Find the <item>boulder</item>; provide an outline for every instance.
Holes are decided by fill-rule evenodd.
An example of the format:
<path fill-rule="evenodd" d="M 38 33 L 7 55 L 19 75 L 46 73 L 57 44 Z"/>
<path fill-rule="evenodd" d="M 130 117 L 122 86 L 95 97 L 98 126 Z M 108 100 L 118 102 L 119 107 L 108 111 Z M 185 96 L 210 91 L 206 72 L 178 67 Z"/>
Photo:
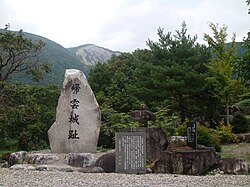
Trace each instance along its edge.
<path fill-rule="evenodd" d="M 168 143 L 166 136 L 166 134 L 162 128 L 151 128 L 140 127 L 136 128 L 130 128 L 125 130 L 125 132 L 139 132 L 146 131 L 147 134 L 146 139 L 147 144 L 146 147 L 146 156 L 147 164 L 153 164 L 160 159 L 161 153 L 163 151 L 167 149 Z"/>
<path fill-rule="evenodd" d="M 153 173 L 164 173 L 179 174 L 194 175 L 198 175 L 202 174 L 211 169 L 216 167 L 218 165 L 219 159 L 218 155 L 212 150 L 185 150 L 181 151 L 176 151 L 172 152 L 166 151 L 162 152 L 161 157 L 155 164 L 152 168 Z"/>
<path fill-rule="evenodd" d="M 108 173 L 112 173 L 115 172 L 115 153 L 109 153 L 105 154 L 98 158 L 96 162 L 95 166 L 100 167 L 102 168 L 104 172 Z"/>
<path fill-rule="evenodd" d="M 52 164 L 58 161 L 59 159 L 60 158 L 53 154 L 34 153 L 30 153 L 32 154 L 28 154 L 27 157 L 27 162 L 30 164 Z"/>
<path fill-rule="evenodd" d="M 97 159 L 93 154 L 89 153 L 68 153 L 70 154 L 66 155 L 65 159 L 65 163 L 71 166 L 78 167 L 87 167 L 94 166 L 96 162 Z"/>
<path fill-rule="evenodd" d="M 99 134 L 101 123 L 101 118 L 99 106 L 96 100 L 92 90 L 88 83 L 86 76 L 84 75 L 82 71 L 74 69 L 67 69 L 65 74 L 65 78 L 63 83 L 63 87 L 60 95 L 56 112 L 56 120 L 50 128 L 48 132 L 49 140 L 52 153 L 92 153 L 96 152 Z"/>
<path fill-rule="evenodd" d="M 91 167 L 88 167 L 80 168 L 78 171 L 82 173 L 102 173 L 105 171 L 100 167 L 95 166 Z"/>
<path fill-rule="evenodd" d="M 17 164 L 13 165 L 9 168 L 12 170 L 35 170 L 35 167 L 33 165 L 27 164 Z"/>
<path fill-rule="evenodd" d="M 73 172 L 74 170 L 71 166 L 65 165 L 37 165 L 35 168 L 35 170 L 42 171 L 54 171 L 69 172 Z"/>
<path fill-rule="evenodd" d="M 27 152 L 25 151 L 18 151 L 20 152 L 11 153 L 8 158 L 8 165 L 11 166 L 12 166 L 16 164 L 22 164 L 26 162 L 27 156 Z"/>
<path fill-rule="evenodd" d="M 243 159 L 239 158 L 222 158 L 219 162 L 219 169 L 225 173 L 230 174 L 244 174 L 248 173 L 248 165 Z"/>
<path fill-rule="evenodd" d="M 161 128 L 147 128 L 147 142 L 146 153 L 147 151 L 146 157 L 147 163 L 154 163 L 160 159 L 161 153 L 163 151 L 165 151 L 168 145 L 168 141 L 167 140 L 165 131 Z"/>

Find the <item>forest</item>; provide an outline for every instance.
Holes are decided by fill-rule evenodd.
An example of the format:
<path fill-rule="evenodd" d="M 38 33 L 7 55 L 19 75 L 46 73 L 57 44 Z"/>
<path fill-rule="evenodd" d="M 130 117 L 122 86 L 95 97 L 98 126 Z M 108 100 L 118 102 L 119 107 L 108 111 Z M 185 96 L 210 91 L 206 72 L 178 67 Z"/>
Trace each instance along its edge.
<path fill-rule="evenodd" d="M 250 31 L 241 44 L 245 49 L 242 55 L 237 55 L 235 35 L 233 35 L 231 41 L 227 41 L 227 26 L 220 27 L 218 24 L 208 23 L 214 35 L 204 34 L 205 44 L 198 44 L 196 36 L 189 36 L 185 22 L 183 22 L 180 29 L 174 33 L 165 32 L 163 28 L 157 29 L 158 41 L 147 40 L 148 49 L 138 49 L 130 53 L 123 53 L 118 56 L 114 56 L 106 63 L 99 63 L 88 73 L 88 80 L 100 106 L 102 117 L 102 123 L 98 146 L 107 149 L 114 148 L 114 137 L 116 132 L 120 132 L 129 127 L 136 127 L 138 124 L 130 118 L 131 112 L 139 109 L 141 104 L 146 104 L 150 111 L 155 112 L 156 120 L 149 123 L 149 127 L 160 127 L 164 129 L 168 137 L 172 135 L 185 135 L 185 123 L 189 121 L 196 121 L 198 125 L 198 143 L 215 147 L 217 151 L 220 151 L 222 143 L 237 142 L 235 134 L 250 132 Z M 19 150 L 36 150 L 49 148 L 47 132 L 55 120 L 56 108 L 61 89 L 54 85 L 44 86 L 34 86 L 22 84 L 15 84 L 8 82 L 4 75 L 14 73 L 18 71 L 25 70 L 37 79 L 43 78 L 50 71 L 48 64 L 29 64 L 21 58 L 24 52 L 38 52 L 43 45 L 40 43 L 34 44 L 30 41 L 22 38 L 22 32 L 17 35 L 7 32 L 0 35 L 1 52 L 0 65 L 0 150 L 14 151 Z M 6 35 L 17 45 L 9 45 Z M 20 53 L 20 58 L 15 55 Z M 15 61 L 20 62 L 14 65 Z M 16 68 L 10 69 L 16 65 Z"/>

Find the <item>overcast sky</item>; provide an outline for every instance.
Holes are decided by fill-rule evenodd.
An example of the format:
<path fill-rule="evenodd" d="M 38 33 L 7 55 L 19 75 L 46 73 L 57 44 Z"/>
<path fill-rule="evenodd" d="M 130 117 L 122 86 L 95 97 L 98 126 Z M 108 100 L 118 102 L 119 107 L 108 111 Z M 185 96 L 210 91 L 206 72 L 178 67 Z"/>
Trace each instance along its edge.
<path fill-rule="evenodd" d="M 211 30 L 208 25 L 208 22 L 218 23 L 221 26 L 226 25 L 228 28 L 229 41 L 233 34 L 236 33 L 236 40 L 241 41 L 250 28 L 250 15 L 247 14 L 248 8 L 244 0 L 0 0 L 0 28 L 4 28 L 6 23 L 10 23 L 12 30 L 18 30 L 23 29 L 23 31 L 43 36 L 60 44 L 65 47 L 75 47 L 84 44 L 90 43 L 113 50 L 127 52 L 131 52 L 139 48 L 146 48 L 146 42 L 149 38 L 155 41 L 158 39 L 157 30 L 160 26 L 166 32 L 175 32 L 175 30 L 180 30 L 182 22 L 186 21 L 188 32 L 192 37 L 197 33 L 199 43 L 205 43 L 203 40 L 204 33 L 211 34 Z"/>

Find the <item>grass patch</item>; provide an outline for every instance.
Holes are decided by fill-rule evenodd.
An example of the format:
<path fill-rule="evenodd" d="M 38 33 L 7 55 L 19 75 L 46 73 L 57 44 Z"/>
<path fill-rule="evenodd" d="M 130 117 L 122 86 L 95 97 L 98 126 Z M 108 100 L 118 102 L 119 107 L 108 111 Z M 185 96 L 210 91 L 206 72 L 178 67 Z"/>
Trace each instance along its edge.
<path fill-rule="evenodd" d="M 228 153 L 220 153 L 222 159 L 223 158 L 235 158 L 238 156 L 236 154 Z"/>
<path fill-rule="evenodd" d="M 222 158 L 241 158 L 245 160 L 249 165 L 250 163 L 250 143 L 233 143 L 235 144 L 230 144 L 222 145 L 222 150 L 220 154 Z"/>
<path fill-rule="evenodd" d="M 248 164 L 250 164 L 250 153 L 248 153 L 245 155 L 245 159 Z"/>
<path fill-rule="evenodd" d="M 0 159 L 1 159 L 7 154 L 9 154 L 13 152 L 5 150 L 0 150 Z"/>

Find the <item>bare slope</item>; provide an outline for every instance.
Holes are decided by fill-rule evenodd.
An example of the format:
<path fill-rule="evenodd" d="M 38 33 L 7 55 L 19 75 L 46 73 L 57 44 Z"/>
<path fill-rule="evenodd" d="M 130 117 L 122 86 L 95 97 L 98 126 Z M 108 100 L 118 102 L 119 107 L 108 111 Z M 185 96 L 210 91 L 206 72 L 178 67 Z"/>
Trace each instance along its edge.
<path fill-rule="evenodd" d="M 115 51 L 114 51 L 101 47 L 97 46 L 93 44 L 86 44 L 78 47 L 72 48 L 67 48 L 78 57 L 82 63 L 89 66 L 93 66 L 97 64 L 98 62 L 103 63 L 108 61 L 113 55 L 118 55 L 122 53 Z"/>

